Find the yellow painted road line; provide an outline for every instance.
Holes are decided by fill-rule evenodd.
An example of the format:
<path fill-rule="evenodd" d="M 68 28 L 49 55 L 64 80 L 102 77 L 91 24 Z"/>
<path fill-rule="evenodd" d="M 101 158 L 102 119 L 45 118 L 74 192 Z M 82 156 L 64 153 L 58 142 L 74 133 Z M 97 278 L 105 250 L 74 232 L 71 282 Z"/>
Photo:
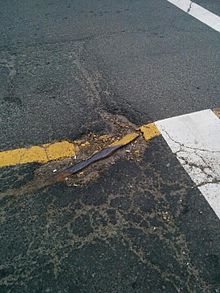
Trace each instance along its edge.
<path fill-rule="evenodd" d="M 50 161 L 71 157 L 76 155 L 77 150 L 77 146 L 82 147 L 90 145 L 90 142 L 85 142 L 79 145 L 79 141 L 72 142 L 64 141 L 49 144 L 45 144 L 38 146 L 34 146 L 27 148 L 21 148 L 10 150 L 0 152 L 0 167 L 12 166 L 16 165 L 36 162 L 37 163 L 46 163 Z M 155 137 L 160 135 L 160 132 L 157 127 L 155 123 L 148 123 L 150 124 L 143 125 L 138 128 L 136 132 L 130 133 L 110 144 L 110 146 L 125 145 L 137 138 L 140 134 L 141 131 L 143 136 L 146 141 L 150 140 Z M 220 109 L 214 109 L 213 111 L 220 119 Z M 99 140 L 103 137 L 109 138 L 109 135 L 99 136 Z"/>
<path fill-rule="evenodd" d="M 148 123 L 150 124 L 143 125 L 139 128 L 140 130 L 143 134 L 145 140 L 147 141 L 155 137 L 160 135 L 160 132 L 156 126 L 155 123 Z"/>
<path fill-rule="evenodd" d="M 76 155 L 76 151 L 78 143 L 74 142 L 63 141 L 57 142 L 50 144 L 46 144 L 38 146 L 34 146 L 27 148 L 20 148 L 12 150 L 4 151 L 0 152 L 0 167 L 12 166 L 21 164 L 34 163 L 32 162 L 41 163 L 46 163 L 50 161 L 71 157 Z M 141 134 L 138 132 L 141 131 L 146 141 L 151 139 L 161 134 L 154 123 L 150 123 L 142 126 L 137 129 L 140 131 L 135 132 L 126 135 L 120 139 L 111 144 L 110 146 L 125 145 L 137 138 Z M 83 144 L 82 143 L 81 148 L 84 144 L 86 145 L 91 143 L 87 142 Z"/>
<path fill-rule="evenodd" d="M 56 142 L 52 144 L 46 144 L 39 146 L 33 146 L 29 148 L 20 148 L 12 150 L 4 151 L 0 152 L 0 167 L 11 166 L 19 164 L 34 163 L 32 162 L 42 163 L 46 163 L 49 161 L 74 156 L 76 153 L 76 147 L 74 144 L 67 141 L 64 141 L 60 142 Z"/>
<path fill-rule="evenodd" d="M 140 136 L 141 136 L 142 134 L 146 141 L 151 139 L 156 136 L 160 135 L 160 133 L 154 123 L 144 125 L 140 127 L 134 132 L 128 134 L 121 138 L 117 140 L 113 143 L 103 148 L 85 160 L 82 161 L 72 166 L 68 167 L 57 174 L 55 175 L 57 181 L 63 181 L 65 178 L 77 173 L 88 167 L 90 165 L 100 160 L 102 160 L 110 156 L 115 152 L 120 149 L 120 148 L 129 144 L 135 140 Z"/>
<path fill-rule="evenodd" d="M 138 132 L 132 132 L 134 133 L 130 133 L 121 138 L 122 139 L 117 140 L 110 145 L 110 147 L 112 146 L 116 146 L 120 145 L 122 146 L 126 145 L 131 142 L 135 139 L 140 135 Z"/>
<path fill-rule="evenodd" d="M 147 141 L 155 137 L 160 135 L 160 133 L 158 129 L 155 124 L 156 123 L 148 123 L 150 124 L 143 125 L 138 128 L 138 130 L 142 132 L 144 139 Z M 134 132 L 126 135 L 122 138 L 116 141 L 109 146 L 124 145 L 125 145 L 137 138 L 140 134 L 138 132 Z"/>

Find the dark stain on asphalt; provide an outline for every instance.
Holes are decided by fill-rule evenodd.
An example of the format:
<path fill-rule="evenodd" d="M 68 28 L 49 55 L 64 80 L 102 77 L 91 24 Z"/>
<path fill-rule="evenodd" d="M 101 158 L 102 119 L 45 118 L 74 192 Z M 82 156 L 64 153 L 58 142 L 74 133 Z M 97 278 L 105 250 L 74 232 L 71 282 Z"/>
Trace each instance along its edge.
<path fill-rule="evenodd" d="M 16 106 L 21 107 L 23 105 L 22 101 L 19 97 L 9 96 L 5 96 L 3 99 L 3 103 L 13 104 L 11 105 Z"/>

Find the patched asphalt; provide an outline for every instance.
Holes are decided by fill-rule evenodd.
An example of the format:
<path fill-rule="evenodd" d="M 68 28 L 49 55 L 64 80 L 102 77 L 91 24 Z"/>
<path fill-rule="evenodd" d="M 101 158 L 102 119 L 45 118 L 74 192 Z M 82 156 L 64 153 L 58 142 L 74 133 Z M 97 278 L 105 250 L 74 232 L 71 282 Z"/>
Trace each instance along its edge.
<path fill-rule="evenodd" d="M 8 196 L 1 198 L 1 260 L 0 275 L 1 292 L 193 292 L 219 292 L 220 278 L 219 243 L 220 239 L 219 220 L 178 162 L 164 141 L 161 137 L 152 140 L 148 145 L 141 160 L 128 159 L 124 150 L 124 157 L 117 160 L 98 177 L 86 183 L 67 187 L 66 183 L 60 183 L 18 196 Z M 7 191 L 7 180 L 11 177 L 17 176 L 17 189 L 19 180 L 24 180 L 21 185 L 32 180 L 31 173 L 40 166 L 22 166 L 19 179 L 19 172 L 8 172 L 4 187 Z M 9 180 L 8 188 L 13 187 Z"/>

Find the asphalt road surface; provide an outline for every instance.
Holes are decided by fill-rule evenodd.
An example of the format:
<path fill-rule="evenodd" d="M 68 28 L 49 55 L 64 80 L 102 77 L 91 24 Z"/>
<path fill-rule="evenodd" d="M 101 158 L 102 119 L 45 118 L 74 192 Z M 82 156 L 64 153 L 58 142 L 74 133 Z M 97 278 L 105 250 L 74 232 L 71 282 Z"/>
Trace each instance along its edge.
<path fill-rule="evenodd" d="M 91 1 L 75 0 L 71 1 L 45 0 L 2 1 L 0 19 L 0 151 L 63 140 L 89 140 L 93 134 L 99 136 L 118 132 L 112 125 L 119 119 L 118 125 L 140 125 L 169 117 L 206 109 L 212 109 L 220 106 L 220 33 L 199 21 L 165 0 L 97 0 Z M 162 137 L 156 137 L 147 145 L 141 140 L 127 148 L 127 154 L 132 154 L 130 159 L 125 158 L 125 150 L 120 150 L 117 156 L 88 168 L 85 179 L 70 179 L 70 183 L 58 183 L 41 187 L 41 179 L 54 169 L 63 167 L 68 161 L 43 165 L 31 164 L 0 168 L 0 221 L 1 225 L 0 248 L 0 292 L 120 293 L 177 292 L 220 292 L 220 223 L 218 218 L 170 150 Z M 197 4 L 220 16 L 220 1 L 195 0 Z"/>
<path fill-rule="evenodd" d="M 1 122 L 1 150 L 26 145 L 37 144 L 51 140 L 67 138 L 76 138 L 86 131 L 88 122 L 94 121 L 94 130 L 103 127 L 97 122 L 97 107 L 105 108 L 112 113 L 120 113 L 137 124 L 208 108 L 219 107 L 220 37 L 218 33 L 164 0 L 149 1 L 41 1 L 3 1 L 1 5 L 0 34 L 1 32 L 0 48 L 1 72 L 0 76 Z M 219 1 L 206 1 L 208 6 L 213 2 L 212 9 L 219 9 Z"/>

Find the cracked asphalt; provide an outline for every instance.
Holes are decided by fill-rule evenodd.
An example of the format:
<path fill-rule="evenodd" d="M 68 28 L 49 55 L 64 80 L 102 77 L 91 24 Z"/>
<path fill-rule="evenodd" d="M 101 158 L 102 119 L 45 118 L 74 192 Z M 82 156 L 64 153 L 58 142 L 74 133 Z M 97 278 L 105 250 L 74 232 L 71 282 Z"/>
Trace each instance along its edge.
<path fill-rule="evenodd" d="M 120 293 L 175 292 L 220 292 L 220 223 L 213 211 L 162 138 L 157 137 L 146 143 L 142 137 L 114 155 L 89 167 L 84 171 L 69 178 L 64 182 L 50 182 L 48 178 L 55 168 L 63 168 L 84 159 L 107 144 L 96 140 L 96 136 L 109 135 L 122 135 L 140 125 L 160 119 L 208 108 L 219 108 L 220 70 L 220 34 L 191 17 L 164 0 L 131 0 L 59 1 L 55 0 L 23 1 L 14 0 L 1 2 L 0 34 L 0 150 L 6 150 L 62 140 L 84 140 L 93 142 L 75 159 L 71 158 L 42 165 L 35 163 L 0 169 L 0 292 Z M 218 1 L 194 1 L 220 16 L 220 6 Z"/>
<path fill-rule="evenodd" d="M 184 171 L 162 138 L 158 136 L 145 147 L 144 154 L 139 161 L 120 155 L 114 163 L 106 167 L 101 175 L 80 184 L 67 184 L 58 183 L 48 187 L 16 194 L 8 195 L 1 199 L 1 292 L 218 292 L 220 279 L 219 262 L 219 220 Z M 9 185 L 17 190 L 32 179 L 30 175 L 37 166 L 24 166 L 8 170 L 9 174 L 4 178 L 6 191 Z M 12 183 L 8 182 L 8 178 L 13 178 Z"/>

